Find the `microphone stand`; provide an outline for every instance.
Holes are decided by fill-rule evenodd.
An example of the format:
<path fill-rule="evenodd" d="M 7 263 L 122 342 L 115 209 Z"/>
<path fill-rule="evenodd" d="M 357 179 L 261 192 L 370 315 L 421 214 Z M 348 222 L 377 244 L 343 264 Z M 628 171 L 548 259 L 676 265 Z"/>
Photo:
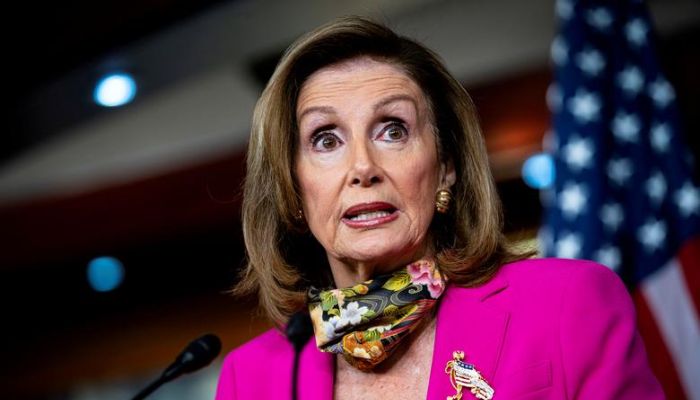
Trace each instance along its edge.
<path fill-rule="evenodd" d="M 162 376 L 152 382 L 135 396 L 134 396 L 132 400 L 142 400 L 144 399 L 153 392 L 157 389 L 163 384 L 167 382 L 168 381 L 164 380 Z"/>
<path fill-rule="evenodd" d="M 180 363 L 176 361 L 163 372 L 161 376 L 151 383 L 135 396 L 132 400 L 143 400 L 162 385 L 174 379 L 183 373 L 183 369 Z"/>
<path fill-rule="evenodd" d="M 294 348 L 294 357 L 292 375 L 292 391 L 291 396 L 292 400 L 298 400 L 298 374 L 301 351 L 306 343 L 313 333 L 313 329 L 309 313 L 300 311 L 290 317 L 286 330 L 286 335 L 288 339 L 292 344 Z"/>

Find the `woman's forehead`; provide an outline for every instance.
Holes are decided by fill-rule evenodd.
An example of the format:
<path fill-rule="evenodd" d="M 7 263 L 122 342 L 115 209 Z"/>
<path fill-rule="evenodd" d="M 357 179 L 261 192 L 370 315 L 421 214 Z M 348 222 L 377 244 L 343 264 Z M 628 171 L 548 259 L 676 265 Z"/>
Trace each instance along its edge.
<path fill-rule="evenodd" d="M 327 66 L 316 71 L 305 81 L 301 88 L 297 102 L 296 115 L 300 118 L 308 109 L 322 108 L 334 102 L 354 96 L 371 96 L 372 100 L 380 104 L 386 99 L 391 98 L 408 100 L 413 102 L 417 108 L 424 109 L 426 99 L 424 94 L 418 85 L 402 68 L 391 62 L 375 60 L 369 57 L 360 57 Z"/>

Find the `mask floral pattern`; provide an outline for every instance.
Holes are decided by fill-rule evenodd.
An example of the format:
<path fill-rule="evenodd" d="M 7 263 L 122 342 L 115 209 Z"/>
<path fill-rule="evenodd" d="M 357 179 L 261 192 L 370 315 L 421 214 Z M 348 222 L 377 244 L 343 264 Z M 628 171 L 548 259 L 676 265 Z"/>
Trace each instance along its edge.
<path fill-rule="evenodd" d="M 369 370 L 390 356 L 400 341 L 416 328 L 433 307 L 445 288 L 445 281 L 436 267 L 434 262 L 429 260 L 419 260 L 395 272 L 346 288 L 321 291 L 311 287 L 308 294 L 309 309 L 314 328 L 316 343 L 320 351 L 343 354 L 349 363 L 361 370 Z"/>

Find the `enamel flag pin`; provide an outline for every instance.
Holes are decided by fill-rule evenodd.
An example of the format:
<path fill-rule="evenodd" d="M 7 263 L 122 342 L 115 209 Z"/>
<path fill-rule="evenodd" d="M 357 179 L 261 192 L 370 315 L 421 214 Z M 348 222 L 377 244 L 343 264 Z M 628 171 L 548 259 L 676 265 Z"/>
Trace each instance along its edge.
<path fill-rule="evenodd" d="M 469 388 L 471 392 L 477 399 L 484 400 L 492 400 L 494 391 L 473 365 L 464 362 L 464 353 L 461 351 L 455 351 L 453 354 L 453 359 L 447 362 L 445 371 L 450 377 L 451 383 L 457 393 L 453 396 L 448 396 L 446 400 L 462 400 L 462 387 Z"/>

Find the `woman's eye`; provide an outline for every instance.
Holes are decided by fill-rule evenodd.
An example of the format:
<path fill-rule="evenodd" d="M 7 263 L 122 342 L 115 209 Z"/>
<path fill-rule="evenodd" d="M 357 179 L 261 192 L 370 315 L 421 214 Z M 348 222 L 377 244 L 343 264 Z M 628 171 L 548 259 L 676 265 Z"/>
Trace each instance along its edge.
<path fill-rule="evenodd" d="M 402 124 L 395 123 L 388 126 L 383 132 L 380 136 L 380 139 L 387 141 L 399 141 L 404 139 L 408 134 L 406 129 Z"/>
<path fill-rule="evenodd" d="M 340 141 L 338 137 L 331 133 L 325 132 L 326 133 L 321 133 L 313 137 L 312 142 L 315 149 L 319 151 L 329 151 L 334 149 L 340 145 Z"/>

